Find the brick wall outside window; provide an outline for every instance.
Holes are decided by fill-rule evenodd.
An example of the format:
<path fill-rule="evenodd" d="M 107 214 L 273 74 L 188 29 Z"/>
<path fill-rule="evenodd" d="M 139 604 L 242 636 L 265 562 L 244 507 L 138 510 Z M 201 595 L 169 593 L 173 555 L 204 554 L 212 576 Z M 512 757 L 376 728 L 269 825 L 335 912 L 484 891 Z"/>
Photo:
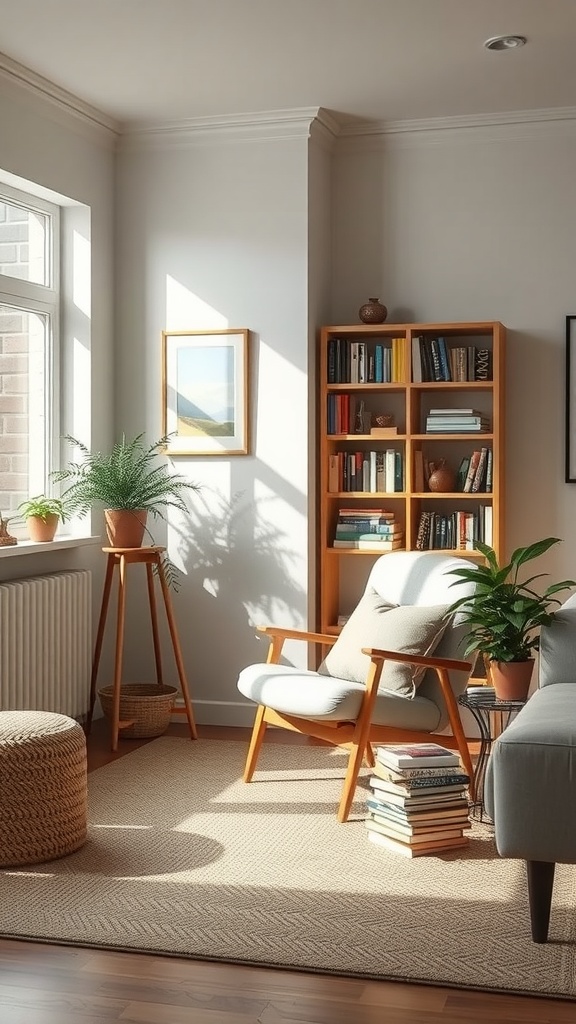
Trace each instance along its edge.
<path fill-rule="evenodd" d="M 29 332 L 28 328 L 29 314 L 0 306 L 0 475 L 1 513 L 7 515 L 14 511 L 19 503 L 28 497 L 28 466 L 29 422 L 28 418 L 29 392 Z"/>
<path fill-rule="evenodd" d="M 50 488 L 47 478 L 51 428 L 51 401 L 53 390 L 52 339 L 58 303 L 57 285 L 52 268 L 57 264 L 56 249 L 58 210 L 53 205 L 3 184 L 0 196 L 0 515 L 11 517 L 22 501 Z"/>
<path fill-rule="evenodd" d="M 29 448 L 31 436 L 33 442 L 39 438 L 38 432 L 30 429 L 30 388 L 44 388 L 43 372 L 40 380 L 33 380 L 30 371 L 31 365 L 38 365 L 32 358 L 37 342 L 39 328 L 43 332 L 43 319 L 36 314 L 0 304 L 0 512 L 5 516 L 14 513 L 19 503 L 29 496 Z M 0 273 L 22 280 L 37 280 L 44 275 L 43 264 L 43 222 L 39 232 L 36 227 L 44 218 L 19 207 L 0 202 Z M 31 234 L 34 242 L 30 246 Z M 40 356 L 39 365 L 44 364 Z"/>

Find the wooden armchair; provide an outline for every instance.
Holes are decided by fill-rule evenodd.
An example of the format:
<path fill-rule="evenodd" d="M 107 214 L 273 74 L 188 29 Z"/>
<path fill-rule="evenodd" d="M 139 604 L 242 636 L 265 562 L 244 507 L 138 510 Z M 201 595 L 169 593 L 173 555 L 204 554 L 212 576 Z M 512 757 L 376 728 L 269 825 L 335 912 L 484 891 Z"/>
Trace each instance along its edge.
<path fill-rule="evenodd" d="M 449 571 L 467 564 L 465 560 L 434 553 L 396 552 L 380 557 L 372 568 L 363 597 L 340 636 L 266 626 L 261 631 L 271 639 L 266 664 L 250 665 L 239 674 L 238 689 L 258 705 L 244 773 L 244 781 L 251 782 L 268 724 L 307 734 L 351 751 L 338 810 L 338 821 L 347 821 L 363 758 L 370 767 L 374 762 L 372 743 L 437 741 L 458 750 L 464 769 L 470 777 L 470 792 L 473 799 L 473 776 L 471 759 L 456 700 L 465 687 L 472 665 L 456 656 L 466 627 L 444 616 L 455 595 L 448 589 L 455 579 Z M 285 640 L 299 639 L 333 649 L 316 672 L 281 663 L 283 644 Z M 391 635 L 399 642 L 374 645 L 374 638 Z M 332 673 L 342 662 L 356 678 Z M 360 679 L 357 674 L 357 659 L 366 670 Z M 436 735 L 448 725 L 453 735 Z M 435 634 L 437 644 L 431 639 L 435 622 L 440 624 Z M 415 652 L 420 639 L 427 652 Z M 347 649 L 337 655 L 337 645 Z"/>

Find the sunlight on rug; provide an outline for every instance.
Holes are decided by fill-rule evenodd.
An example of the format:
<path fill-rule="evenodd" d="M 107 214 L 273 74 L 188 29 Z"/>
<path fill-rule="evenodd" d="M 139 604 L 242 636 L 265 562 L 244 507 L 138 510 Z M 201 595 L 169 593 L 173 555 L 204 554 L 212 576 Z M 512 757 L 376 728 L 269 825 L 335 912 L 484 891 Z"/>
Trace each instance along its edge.
<path fill-rule="evenodd" d="M 440 984 L 576 997 L 576 872 L 571 866 L 558 866 L 549 944 L 537 946 L 530 938 L 524 864 L 496 857 L 489 825 L 474 824 L 469 848 L 409 861 L 368 842 L 361 789 L 349 823 L 337 824 L 335 812 L 345 766 L 343 753 L 321 747 L 266 744 L 252 785 L 240 781 L 247 747 L 241 742 L 163 737 L 90 774 L 90 828 L 87 846 L 73 855 L 43 865 L 0 872 L 0 932 L 9 936 L 392 979 L 427 981 Z"/>

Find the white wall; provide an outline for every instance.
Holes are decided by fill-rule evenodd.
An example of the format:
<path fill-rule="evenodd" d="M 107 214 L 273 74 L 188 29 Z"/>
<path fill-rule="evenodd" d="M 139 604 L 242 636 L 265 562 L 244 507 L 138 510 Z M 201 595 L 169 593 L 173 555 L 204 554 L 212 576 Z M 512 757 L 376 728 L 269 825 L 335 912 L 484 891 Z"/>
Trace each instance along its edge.
<path fill-rule="evenodd" d="M 501 320 L 508 328 L 506 411 L 507 453 L 506 500 L 507 550 L 553 534 L 564 542 L 534 566 L 551 573 L 551 580 L 576 576 L 576 486 L 564 484 L 564 351 L 565 315 L 576 312 L 576 122 L 564 122 L 422 131 L 370 140 L 344 140 L 335 161 L 333 314 L 337 322 L 357 322 L 357 308 L 370 295 L 378 295 L 388 307 L 388 322 L 422 321 Z"/>
<path fill-rule="evenodd" d="M 191 517 L 184 522 L 172 519 L 168 538 L 170 555 L 185 571 L 181 589 L 173 599 L 189 681 L 199 722 L 248 723 L 254 715 L 235 689 L 240 668 L 261 658 L 268 645 L 256 640 L 252 623 L 280 621 L 305 628 L 309 618 L 308 571 L 308 439 L 309 417 L 308 368 L 308 131 L 295 137 L 238 139 L 217 135 L 196 141 L 193 136 L 176 145 L 128 138 L 119 155 L 117 205 L 117 362 L 116 425 L 132 435 L 144 429 L 152 438 L 161 435 L 161 330 L 247 328 L 252 332 L 251 387 L 252 451 L 247 457 L 178 457 L 173 465 L 202 488 L 190 498 Z M 148 632 L 143 593 L 131 598 L 126 678 L 143 681 L 153 679 L 152 648 L 143 641 Z M 295 645 L 290 655 L 305 665 L 306 651 Z M 167 677 L 176 678 L 165 642 Z M 154 529 L 156 540 L 162 542 L 162 531 Z"/>

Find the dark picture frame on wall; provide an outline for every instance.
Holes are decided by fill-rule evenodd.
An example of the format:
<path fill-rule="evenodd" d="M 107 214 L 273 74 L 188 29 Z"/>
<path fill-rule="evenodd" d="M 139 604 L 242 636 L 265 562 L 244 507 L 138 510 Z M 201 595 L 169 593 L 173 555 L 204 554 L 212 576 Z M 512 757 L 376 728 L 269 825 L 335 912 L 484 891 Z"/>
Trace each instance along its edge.
<path fill-rule="evenodd" d="M 169 455 L 207 456 L 219 455 L 228 456 L 249 454 L 249 400 L 248 387 L 249 329 L 233 329 L 197 331 L 163 331 L 162 410 L 164 434 L 170 435 L 166 450 Z"/>
<path fill-rule="evenodd" d="M 565 382 L 565 481 L 569 483 L 576 483 L 576 314 L 566 316 Z"/>

